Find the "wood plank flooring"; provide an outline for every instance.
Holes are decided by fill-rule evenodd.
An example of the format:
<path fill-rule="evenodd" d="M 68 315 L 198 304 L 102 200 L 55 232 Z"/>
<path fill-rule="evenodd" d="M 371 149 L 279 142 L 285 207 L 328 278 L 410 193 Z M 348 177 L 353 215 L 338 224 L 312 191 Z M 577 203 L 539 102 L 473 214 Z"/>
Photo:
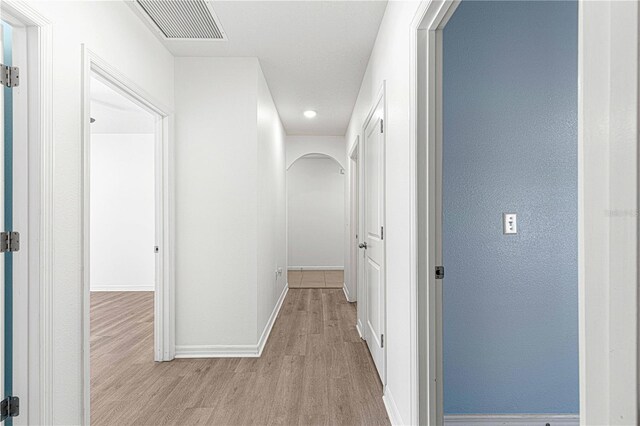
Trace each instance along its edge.
<path fill-rule="evenodd" d="M 135 424 L 160 425 L 388 425 L 389 421 L 382 401 L 382 387 L 365 344 L 359 337 L 355 328 L 355 306 L 346 301 L 342 289 L 290 289 L 261 358 L 180 359 L 164 363 L 153 363 L 153 294 L 149 292 L 95 292 L 91 295 L 91 424 L 96 425 L 120 425 Z"/>

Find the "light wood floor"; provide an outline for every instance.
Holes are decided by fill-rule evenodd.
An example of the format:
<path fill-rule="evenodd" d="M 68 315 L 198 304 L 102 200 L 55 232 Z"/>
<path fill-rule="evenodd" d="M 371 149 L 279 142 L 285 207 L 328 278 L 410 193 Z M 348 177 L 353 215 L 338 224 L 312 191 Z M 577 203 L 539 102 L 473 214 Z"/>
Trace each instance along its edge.
<path fill-rule="evenodd" d="M 290 270 L 288 273 L 288 282 L 289 288 L 343 288 L 344 282 L 344 272 L 341 270 L 330 270 L 326 271 L 316 270 L 306 270 L 302 271 L 298 270 Z"/>
<path fill-rule="evenodd" d="M 96 425 L 146 424 L 151 425 L 274 425 L 389 425 L 382 399 L 382 387 L 365 344 L 359 337 L 355 328 L 355 306 L 347 302 L 341 289 L 290 289 L 261 358 L 180 359 L 164 363 L 153 363 L 153 294 L 149 292 L 96 292 L 91 294 L 91 424 Z"/>

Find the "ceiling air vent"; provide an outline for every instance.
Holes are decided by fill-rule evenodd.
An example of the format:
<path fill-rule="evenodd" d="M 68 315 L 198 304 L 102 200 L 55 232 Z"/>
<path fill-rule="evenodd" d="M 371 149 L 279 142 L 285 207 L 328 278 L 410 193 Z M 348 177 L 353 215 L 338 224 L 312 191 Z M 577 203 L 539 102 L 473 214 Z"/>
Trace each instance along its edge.
<path fill-rule="evenodd" d="M 204 0 L 134 0 L 142 11 L 158 29 L 167 40 L 226 40 L 226 36 L 209 2 Z"/>

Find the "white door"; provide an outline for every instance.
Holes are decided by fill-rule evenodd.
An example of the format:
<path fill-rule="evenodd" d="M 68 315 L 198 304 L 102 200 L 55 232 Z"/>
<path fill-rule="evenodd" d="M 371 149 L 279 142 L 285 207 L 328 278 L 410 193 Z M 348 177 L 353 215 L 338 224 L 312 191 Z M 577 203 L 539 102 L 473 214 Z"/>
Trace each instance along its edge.
<path fill-rule="evenodd" d="M 364 198 L 364 234 L 360 240 L 364 255 L 364 265 L 365 319 L 364 329 L 365 338 L 381 379 L 385 383 L 385 356 L 384 352 L 385 316 L 385 266 L 384 223 L 384 136 L 383 132 L 384 104 L 382 95 L 378 100 L 369 119 L 365 125 L 363 146 Z"/>

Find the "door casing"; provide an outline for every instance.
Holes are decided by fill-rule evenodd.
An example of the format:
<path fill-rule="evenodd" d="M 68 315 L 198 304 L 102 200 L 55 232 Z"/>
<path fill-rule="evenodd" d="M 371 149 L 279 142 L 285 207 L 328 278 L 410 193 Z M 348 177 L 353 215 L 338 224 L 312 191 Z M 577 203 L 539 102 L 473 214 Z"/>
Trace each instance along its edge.
<path fill-rule="evenodd" d="M 50 23 L 25 2 L 1 1 L 2 19 L 13 26 L 13 63 L 20 68 L 20 85 L 13 89 L 14 105 L 14 132 L 13 215 L 14 229 L 21 234 L 21 251 L 14 253 L 14 301 L 13 394 L 20 398 L 20 415 L 12 420 L 14 425 L 39 424 L 51 424 L 53 415 L 53 333 L 52 322 L 53 302 L 52 298 L 53 280 L 53 187 L 52 80 L 51 65 L 52 33 Z"/>
<path fill-rule="evenodd" d="M 350 260 L 345 264 L 348 265 L 349 276 L 345 285 L 346 289 L 345 293 L 348 301 L 353 302 L 357 301 L 358 293 L 358 274 L 359 276 L 358 264 L 359 222 L 359 172 L 359 159 L 358 155 L 359 145 L 359 136 L 357 136 L 349 153 L 349 172 L 349 218 L 350 222 L 349 231 L 350 235 L 346 236 L 349 243 L 347 255 Z"/>
<path fill-rule="evenodd" d="M 82 114 L 81 118 L 83 142 L 82 212 L 83 308 L 82 328 L 83 332 L 83 416 L 87 425 L 90 421 L 90 231 L 90 82 L 92 75 L 96 75 L 120 93 L 158 117 L 155 132 L 155 161 L 156 245 L 159 249 L 156 259 L 156 275 L 154 297 L 154 361 L 172 361 L 175 357 L 175 310 L 174 211 L 174 152 L 172 132 L 173 112 L 154 99 L 124 75 L 83 45 L 82 50 L 83 65 L 82 82 Z"/>
<path fill-rule="evenodd" d="M 638 416 L 638 374 L 640 367 L 638 312 L 638 230 L 640 225 L 637 207 L 639 181 L 631 176 L 638 177 L 638 146 L 639 96 L 638 85 L 640 8 L 636 2 L 596 2 L 578 1 L 578 215 L 580 424 L 603 424 L 615 421 L 635 424 Z M 440 60 L 442 31 L 460 0 L 421 0 L 410 26 L 410 132 L 410 291 L 411 345 L 410 424 L 443 424 L 442 401 L 441 293 L 433 276 L 438 242 L 438 234 L 433 232 L 439 214 L 436 199 L 438 187 L 435 164 L 441 139 L 441 79 Z M 604 381 L 608 381 L 609 387 L 599 386 Z M 619 120 L 624 115 L 629 121 Z"/>

